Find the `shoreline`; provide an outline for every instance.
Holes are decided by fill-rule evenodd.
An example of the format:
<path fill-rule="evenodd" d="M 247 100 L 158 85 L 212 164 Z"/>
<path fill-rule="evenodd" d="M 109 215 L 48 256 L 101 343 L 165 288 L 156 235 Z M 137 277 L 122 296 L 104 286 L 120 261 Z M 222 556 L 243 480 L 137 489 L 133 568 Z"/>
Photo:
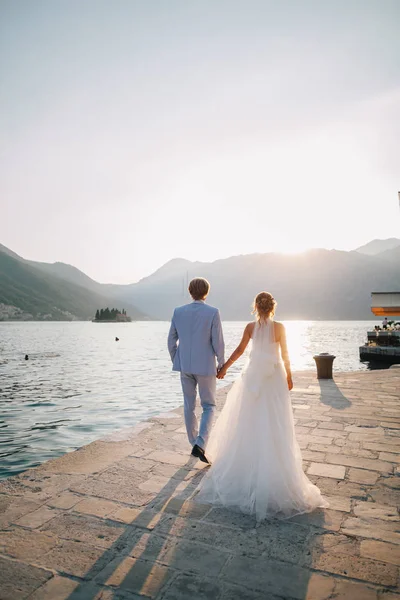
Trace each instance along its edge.
<path fill-rule="evenodd" d="M 46 458 L 34 466 L 29 466 L 18 472 L 9 472 L 0 476 L 0 483 L 7 480 L 12 477 L 17 477 L 24 474 L 26 471 L 38 468 L 50 460 L 55 460 L 60 459 L 66 454 L 70 454 L 76 452 L 89 445 L 102 440 L 108 439 L 125 431 L 134 430 L 142 424 L 155 418 L 166 415 L 178 409 L 182 403 L 180 391 L 177 394 L 177 399 L 176 408 L 172 408 L 168 410 L 161 408 L 160 412 L 140 419 L 133 425 L 124 427 L 119 427 L 106 433 L 99 434 L 96 429 L 92 430 L 95 437 L 81 445 L 77 445 L 74 450 L 64 451 L 53 459 Z M 386 371 L 391 365 L 383 365 L 378 368 L 346 371 L 349 374 L 366 373 L 378 371 Z M 298 370 L 294 370 L 293 373 L 296 377 L 304 375 L 306 376 L 315 373 L 315 368 L 310 367 L 309 369 Z M 229 392 L 230 387 L 233 385 L 234 381 L 226 381 L 217 392 L 218 394 L 223 393 L 226 388 Z M 238 377 L 239 373 L 234 373 L 234 380 Z M 334 372 L 334 376 L 342 374 L 339 372 Z"/>
<path fill-rule="evenodd" d="M 272 519 L 256 527 L 253 518 L 230 510 L 190 501 L 207 466 L 190 456 L 181 407 L 112 433 L 77 450 L 0 482 L 0 587 L 4 600 L 71 600 L 121 597 L 126 599 L 183 600 L 190 597 L 216 600 L 281 598 L 325 600 L 332 597 L 394 600 L 399 593 L 400 539 L 398 510 L 400 498 L 400 408 L 399 403 L 400 369 L 337 373 L 334 380 L 317 380 L 314 372 L 295 372 L 292 400 L 297 436 L 303 455 L 305 472 L 327 498 L 331 508 L 281 521 Z M 230 384 L 218 391 L 217 408 L 222 408 Z"/>
<path fill-rule="evenodd" d="M 94 321 L 92 318 L 84 319 L 75 318 L 77 319 L 67 319 L 63 320 L 49 319 L 0 319 L 0 323 L 26 323 L 30 322 L 41 323 L 81 323 L 96 322 L 119 323 L 131 322 L 134 323 L 141 323 L 146 322 L 151 323 L 156 322 L 169 323 L 171 319 L 159 319 L 153 318 L 133 319 L 130 321 Z M 379 318 L 362 318 L 356 319 L 344 318 L 330 319 L 286 318 L 280 317 L 279 320 L 285 322 L 299 322 L 322 323 L 354 322 L 356 323 L 360 322 L 380 324 L 383 321 Z M 229 320 L 231 319 L 224 319 L 223 322 L 232 323 L 248 323 L 251 319 L 251 314 L 247 317 L 249 318 Z"/>

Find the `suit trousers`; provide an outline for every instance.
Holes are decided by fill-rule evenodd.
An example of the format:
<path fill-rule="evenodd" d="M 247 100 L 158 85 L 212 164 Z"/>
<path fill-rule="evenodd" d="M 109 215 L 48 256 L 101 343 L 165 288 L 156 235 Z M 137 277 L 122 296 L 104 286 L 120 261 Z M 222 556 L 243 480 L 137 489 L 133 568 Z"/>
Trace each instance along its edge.
<path fill-rule="evenodd" d="M 184 398 L 184 414 L 187 433 L 189 441 L 192 446 L 196 444 L 203 449 L 205 449 L 211 431 L 215 409 L 216 379 L 216 375 L 204 376 L 185 373 L 181 372 L 181 382 Z M 202 414 L 200 422 L 200 429 L 198 426 L 198 421 L 195 412 L 197 387 L 198 387 L 202 410 Z"/>

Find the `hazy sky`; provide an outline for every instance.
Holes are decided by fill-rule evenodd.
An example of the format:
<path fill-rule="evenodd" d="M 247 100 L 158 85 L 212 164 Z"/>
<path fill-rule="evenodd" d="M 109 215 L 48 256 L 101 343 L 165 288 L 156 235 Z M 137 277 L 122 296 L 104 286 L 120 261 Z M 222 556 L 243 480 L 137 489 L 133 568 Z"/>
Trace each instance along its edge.
<path fill-rule="evenodd" d="M 308 247 L 351 249 L 376 237 L 400 237 L 400 219 L 397 193 L 400 187 L 400 0 L 153 0 L 0 0 L 0 242 L 28 259 L 72 263 L 100 282 L 129 283 L 148 274 L 173 257 L 208 261 L 227 256 L 255 252 L 303 250 Z"/>

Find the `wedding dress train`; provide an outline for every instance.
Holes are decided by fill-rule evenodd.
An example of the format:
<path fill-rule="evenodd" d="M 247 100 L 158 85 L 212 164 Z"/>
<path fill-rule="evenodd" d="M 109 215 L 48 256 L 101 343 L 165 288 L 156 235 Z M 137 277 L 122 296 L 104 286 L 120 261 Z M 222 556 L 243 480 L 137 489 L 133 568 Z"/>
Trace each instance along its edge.
<path fill-rule="evenodd" d="M 286 374 L 280 352 L 279 343 L 275 342 L 273 321 L 269 318 L 265 323 L 255 323 L 250 356 L 246 366 L 228 394 L 224 407 L 212 431 L 207 448 L 207 455 L 213 464 L 200 485 L 196 500 L 239 509 L 245 513 L 254 514 L 258 521 L 270 516 L 287 517 L 313 510 L 318 507 L 328 507 L 327 503 L 316 486 L 312 484 L 303 471 L 301 453 L 295 434 L 291 402 L 287 385 Z"/>

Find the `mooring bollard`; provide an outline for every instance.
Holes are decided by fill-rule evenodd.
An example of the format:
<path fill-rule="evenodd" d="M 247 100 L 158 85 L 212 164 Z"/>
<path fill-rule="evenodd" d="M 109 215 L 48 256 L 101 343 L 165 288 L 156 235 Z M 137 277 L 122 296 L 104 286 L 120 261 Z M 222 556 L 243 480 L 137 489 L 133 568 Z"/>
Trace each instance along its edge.
<path fill-rule="evenodd" d="M 317 371 L 317 379 L 333 379 L 332 371 L 333 367 L 333 362 L 336 357 L 328 353 L 319 353 L 321 354 L 313 356 L 316 363 Z"/>

